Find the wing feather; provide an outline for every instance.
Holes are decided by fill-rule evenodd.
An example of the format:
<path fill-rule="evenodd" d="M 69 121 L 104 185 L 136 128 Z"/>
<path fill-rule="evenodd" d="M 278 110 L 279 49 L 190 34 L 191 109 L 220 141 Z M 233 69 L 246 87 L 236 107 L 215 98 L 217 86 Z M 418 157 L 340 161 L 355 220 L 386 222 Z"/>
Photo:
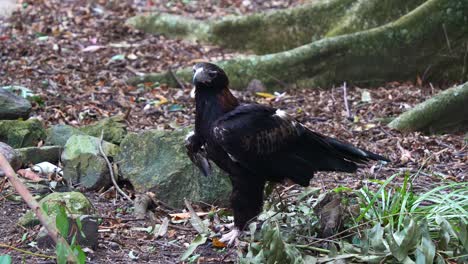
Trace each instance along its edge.
<path fill-rule="evenodd" d="M 293 119 L 285 116 L 276 115 L 276 109 L 258 105 L 247 105 L 239 107 L 235 110 L 230 112 L 229 116 L 225 116 L 218 120 L 213 127 L 213 137 L 216 143 L 220 145 L 231 155 L 240 161 L 244 158 L 261 157 L 267 158 L 272 155 L 285 149 L 292 143 L 298 140 L 303 131 L 303 127 Z"/>

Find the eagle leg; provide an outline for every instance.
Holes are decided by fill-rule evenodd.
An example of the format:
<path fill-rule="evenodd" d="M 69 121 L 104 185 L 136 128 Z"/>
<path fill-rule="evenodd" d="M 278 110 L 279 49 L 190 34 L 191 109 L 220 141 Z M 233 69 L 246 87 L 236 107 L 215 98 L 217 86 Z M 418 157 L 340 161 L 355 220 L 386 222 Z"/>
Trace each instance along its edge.
<path fill-rule="evenodd" d="M 251 220 L 258 216 L 262 209 L 263 201 L 263 194 L 265 183 L 265 179 L 251 175 L 238 177 L 237 175 L 231 175 L 231 181 L 233 186 L 233 190 L 231 196 L 231 201 L 234 217 L 234 227 L 232 231 L 222 236 L 221 241 L 228 241 L 230 245 L 241 233 L 241 232 L 247 224 Z M 243 179 L 240 177 L 247 177 L 247 179 Z"/>

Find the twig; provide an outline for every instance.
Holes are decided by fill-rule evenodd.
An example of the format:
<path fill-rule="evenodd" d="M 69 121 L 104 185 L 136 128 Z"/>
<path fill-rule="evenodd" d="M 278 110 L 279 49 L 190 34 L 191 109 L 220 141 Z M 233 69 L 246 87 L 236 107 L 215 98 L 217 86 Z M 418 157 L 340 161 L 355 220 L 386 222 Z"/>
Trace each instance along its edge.
<path fill-rule="evenodd" d="M 44 258 L 56 259 L 55 258 L 57 257 L 48 255 L 37 253 L 36 253 L 26 250 L 22 249 L 12 246 L 6 244 L 0 243 L 0 247 L 6 248 L 20 252 L 26 254 L 33 256 Z"/>
<path fill-rule="evenodd" d="M 448 37 L 448 35 L 446 29 L 445 24 L 442 24 L 443 29 L 447 44 L 447 45 L 449 52 L 452 52 L 450 41 Z"/>
<path fill-rule="evenodd" d="M 125 112 L 124 117 L 123 119 L 128 121 L 128 119 L 130 115 L 132 108 L 130 107 L 129 106 Z"/>
<path fill-rule="evenodd" d="M 54 223 L 45 215 L 43 213 L 38 203 L 34 198 L 25 185 L 17 178 L 16 174 L 4 156 L 0 152 L 0 168 L 18 193 L 35 214 L 41 223 L 45 228 L 48 234 L 54 242 L 56 244 L 62 244 L 66 249 L 68 253 L 68 260 L 73 263 L 78 263 L 77 259 L 66 240 L 61 236 L 59 234 L 58 230 L 55 225 L 51 224 Z"/>
<path fill-rule="evenodd" d="M 325 249 L 311 246 L 309 245 L 295 245 L 296 248 L 298 248 L 310 250 L 326 254 L 329 254 L 330 252 L 330 250 Z"/>
<path fill-rule="evenodd" d="M 183 82 L 181 82 L 181 81 L 175 74 L 172 70 L 173 69 L 169 68 L 169 72 L 171 76 L 172 76 L 179 86 L 181 88 L 184 90 L 186 89 L 186 88 Z"/>
<path fill-rule="evenodd" d="M 345 108 L 347 115 L 348 118 L 351 119 L 353 118 L 351 113 L 350 110 L 347 97 L 347 91 L 346 82 L 344 82 L 343 87 L 343 93 Z"/>
<path fill-rule="evenodd" d="M 112 182 L 118 193 L 119 193 L 129 201 L 131 201 L 131 199 L 118 185 L 115 179 L 114 173 L 113 170 L 112 165 L 104 151 L 102 146 L 103 142 L 103 138 L 104 130 L 102 130 L 99 144 L 99 149 L 100 153 L 105 160 L 107 164 L 111 178 Z"/>

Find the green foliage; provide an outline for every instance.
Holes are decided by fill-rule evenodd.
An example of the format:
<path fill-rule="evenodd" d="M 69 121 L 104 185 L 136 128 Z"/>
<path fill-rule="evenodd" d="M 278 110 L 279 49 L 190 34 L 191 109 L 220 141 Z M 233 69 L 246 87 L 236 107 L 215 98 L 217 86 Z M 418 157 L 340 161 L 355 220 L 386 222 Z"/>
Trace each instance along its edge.
<path fill-rule="evenodd" d="M 358 222 L 363 219 L 380 222 L 383 225 L 390 224 L 399 228 L 400 228 L 405 217 L 408 212 L 410 207 L 414 202 L 414 196 L 412 191 L 412 186 L 409 180 L 409 174 L 404 175 L 403 185 L 401 187 L 391 188 L 386 188 L 398 174 L 395 174 L 384 182 L 372 181 L 378 185 L 380 185 L 379 189 L 375 192 L 368 187 L 364 187 L 357 192 L 357 194 L 360 199 L 361 213 L 356 220 Z"/>
<path fill-rule="evenodd" d="M 205 243 L 207 239 L 207 236 L 203 234 L 199 234 L 191 243 L 188 248 L 181 257 L 181 261 L 185 261 L 185 260 L 189 259 L 189 258 L 199 245 L 201 245 Z"/>
<path fill-rule="evenodd" d="M 59 241 L 56 246 L 56 251 L 57 263 L 62 264 L 67 263 L 69 254 L 74 254 L 79 264 L 84 264 L 86 260 L 86 255 L 80 246 L 76 242 L 76 234 L 74 234 L 71 240 L 70 247 L 71 251 L 70 253 L 64 243 Z M 57 207 L 55 207 L 55 223 L 61 237 L 66 241 L 69 237 L 70 225 L 70 220 L 67 211 L 69 211 L 65 204 L 61 204 Z M 78 217 L 76 223 L 79 232 L 84 236 L 82 229 L 82 224 Z M 41 209 L 49 215 L 49 210 L 48 205 L 44 203 Z"/>
<path fill-rule="evenodd" d="M 9 255 L 0 255 L 0 264 L 11 264 L 12 262 L 11 256 Z"/>
<path fill-rule="evenodd" d="M 281 233 L 278 222 L 271 222 L 266 221 L 261 230 L 261 243 L 254 242 L 249 244 L 248 251 L 244 257 L 241 253 L 239 257 L 239 264 L 260 264 L 265 263 L 269 264 L 280 263 L 292 263 L 296 264 L 311 263 L 316 259 L 311 256 L 307 256 L 303 257 L 300 251 L 296 248 L 294 244 L 290 244 L 286 242 Z M 254 233 L 252 227 L 251 229 L 252 238 Z"/>
<path fill-rule="evenodd" d="M 250 227 L 250 241 L 246 252 L 239 252 L 239 263 L 251 264 L 258 263 L 323 263 L 341 260 L 352 262 L 379 263 L 445 263 L 449 262 L 466 263 L 468 258 L 468 183 L 448 183 L 417 194 L 412 183 L 418 175 L 396 174 L 384 181 L 371 180 L 365 187 L 353 192 L 347 188 L 338 188 L 332 191 L 348 195 L 347 201 L 351 204 L 356 203 L 361 213 L 354 219 L 343 219 L 350 228 L 325 239 L 315 238 L 318 222 L 313 210 L 326 194 L 317 195 L 316 190 L 308 188 L 293 202 L 281 201 L 281 205 L 288 204 L 279 211 L 275 211 L 281 206 L 268 205 L 264 206 L 271 209 L 259 217 L 265 221 L 259 232 L 253 224 Z M 273 200 L 275 204 L 280 202 Z"/>
<path fill-rule="evenodd" d="M 67 238 L 69 229 L 69 223 L 67 214 L 64 206 L 58 206 L 56 210 L 56 226 L 60 233 L 64 238 Z"/>

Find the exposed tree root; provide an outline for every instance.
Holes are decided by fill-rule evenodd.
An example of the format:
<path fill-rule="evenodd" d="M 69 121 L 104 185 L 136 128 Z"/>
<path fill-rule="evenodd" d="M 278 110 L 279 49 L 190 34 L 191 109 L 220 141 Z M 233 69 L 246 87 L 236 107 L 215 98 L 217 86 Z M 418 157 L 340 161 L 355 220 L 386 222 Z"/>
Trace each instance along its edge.
<path fill-rule="evenodd" d="M 360 84 L 379 83 L 392 80 L 402 80 L 413 79 L 419 75 L 424 81 L 451 80 L 461 80 L 466 78 L 466 59 L 468 35 L 467 19 L 468 9 L 468 1 L 460 0 L 429 0 L 411 12 L 395 21 L 379 27 L 355 33 L 322 39 L 287 51 L 260 56 L 252 55 L 218 63 L 227 73 L 231 81 L 231 88 L 243 90 L 252 79 L 258 79 L 264 83 L 268 89 L 284 88 L 283 84 L 302 87 L 321 86 L 328 87 L 334 84 L 340 84 L 344 81 Z M 176 86 L 174 79 L 170 73 L 152 74 L 130 80 L 131 83 L 146 82 L 161 82 Z M 190 81 L 192 73 L 190 68 L 185 68 L 173 72 L 179 79 L 185 81 Z"/>
<path fill-rule="evenodd" d="M 436 95 L 432 98 L 416 106 L 412 109 L 404 113 L 390 123 L 389 127 L 402 131 L 421 131 L 429 133 L 440 133 L 449 132 L 468 131 L 468 82 L 466 83 L 446 90 Z"/>
<path fill-rule="evenodd" d="M 264 54 L 288 50 L 320 39 L 326 36 L 336 36 L 369 29 L 388 23 L 402 16 L 420 5 L 425 0 L 317 0 L 310 3 L 279 11 L 265 12 L 242 16 L 229 16 L 222 19 L 202 21 L 181 16 L 162 13 L 155 13 L 137 16 L 128 20 L 128 24 L 146 32 L 163 34 L 172 37 L 184 38 L 189 40 L 206 42 L 237 50 L 244 50 L 253 51 L 257 54 Z"/>

